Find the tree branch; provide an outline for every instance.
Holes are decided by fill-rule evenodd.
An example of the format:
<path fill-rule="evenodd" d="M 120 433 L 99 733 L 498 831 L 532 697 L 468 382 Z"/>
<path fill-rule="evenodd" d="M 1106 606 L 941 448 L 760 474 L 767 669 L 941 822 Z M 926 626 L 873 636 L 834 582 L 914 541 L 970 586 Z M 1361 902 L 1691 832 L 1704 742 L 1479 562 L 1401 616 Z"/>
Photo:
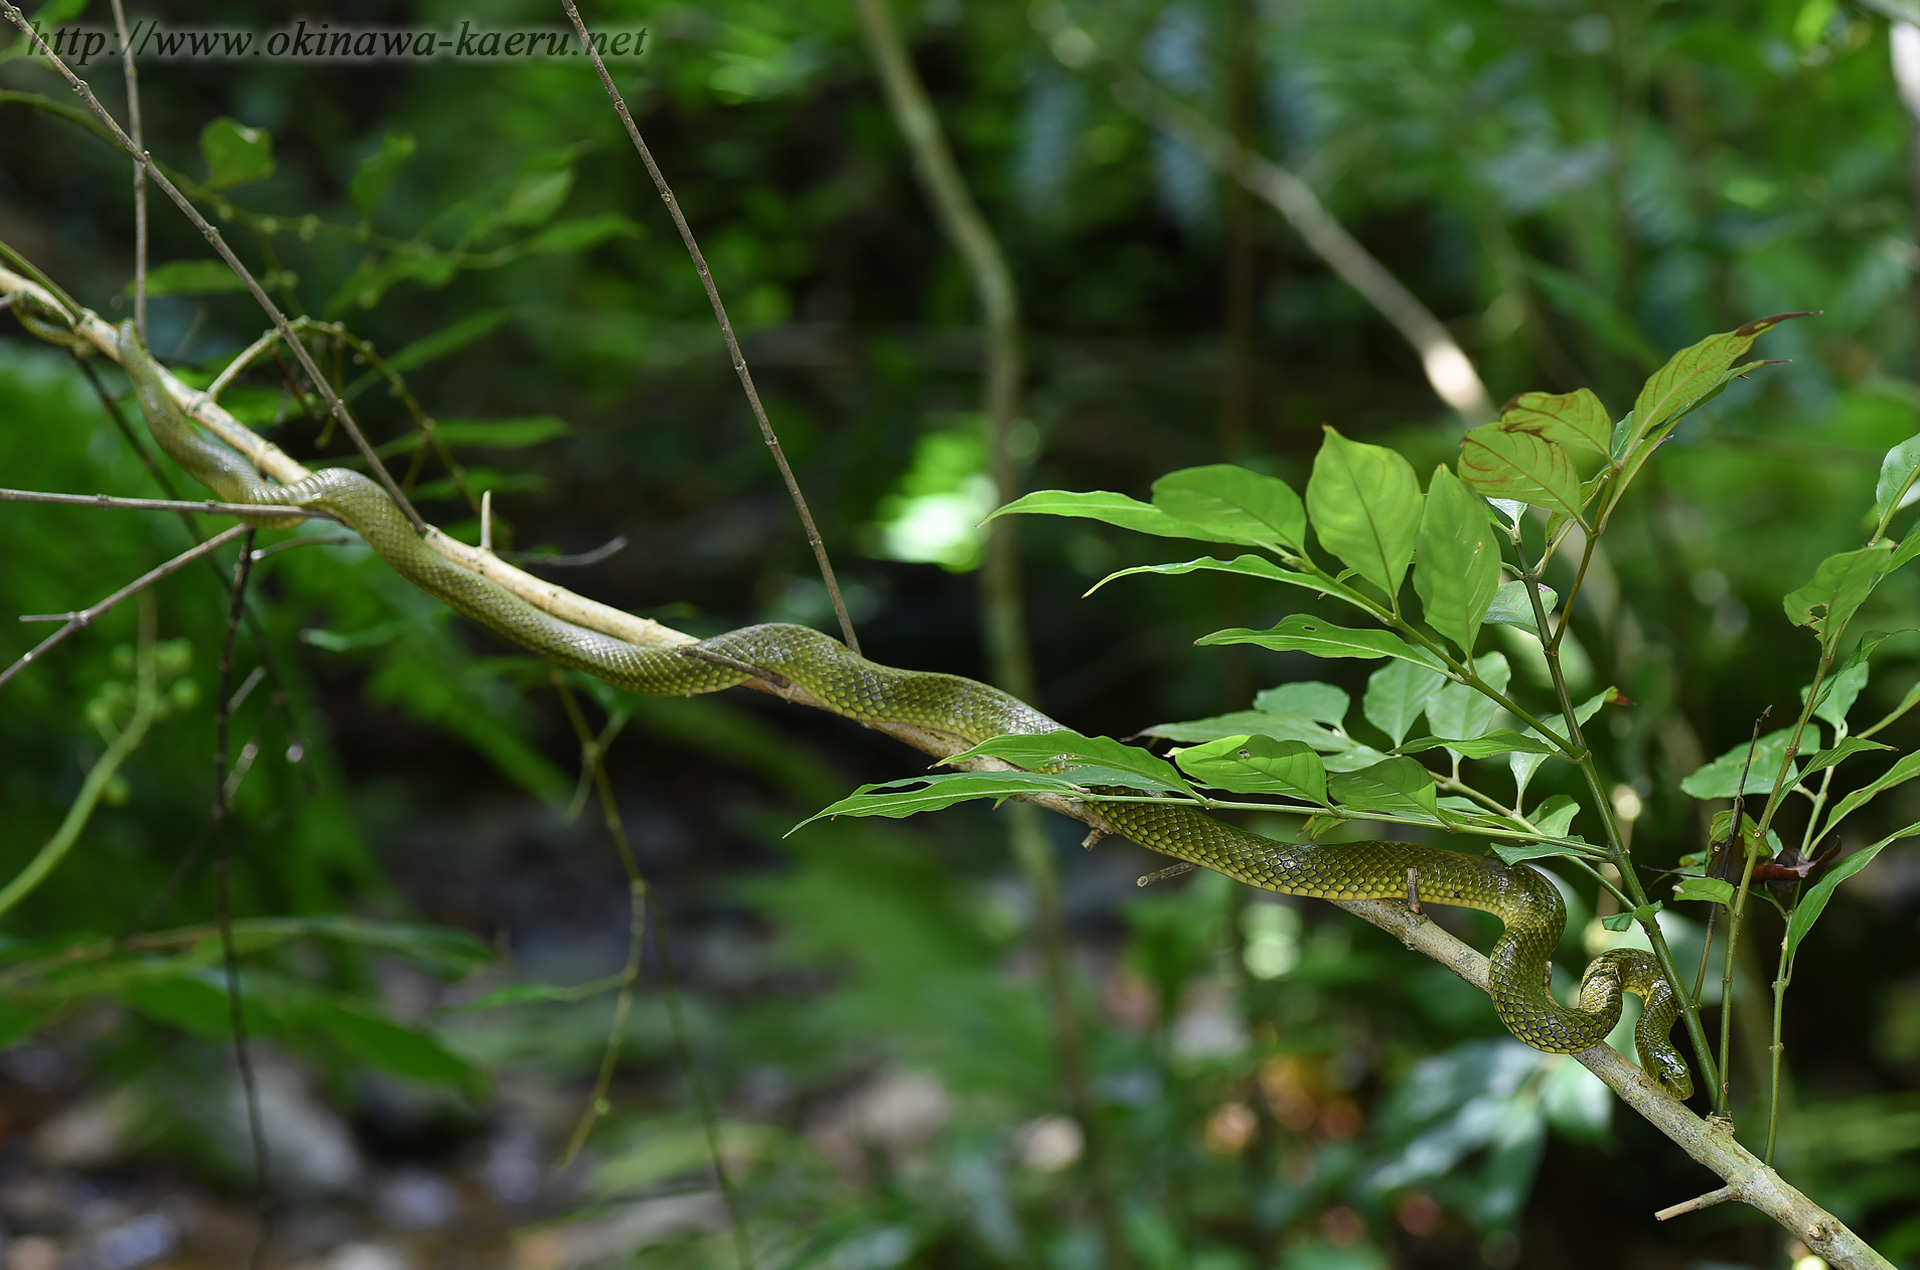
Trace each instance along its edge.
<path fill-rule="evenodd" d="M 1837 1219 L 1819 1207 L 1745 1149 L 1728 1132 L 1700 1119 L 1663 1091 L 1636 1066 L 1604 1044 L 1574 1056 L 1646 1120 L 1726 1183 L 1738 1198 L 1778 1222 L 1839 1270 L 1891 1270 L 1895 1268 Z M 644 647 L 682 646 L 698 642 L 693 636 L 582 597 L 519 571 L 492 555 L 433 530 L 425 540 L 441 556 L 484 575 L 557 617 Z M 1392 935 L 1484 992 L 1488 989 L 1487 959 L 1425 918 L 1389 901 L 1333 901 L 1341 907 Z M 267 441 L 162 372 L 169 392 L 192 415 L 255 463 L 263 473 L 283 481 L 303 479 L 307 471 Z M 909 725 L 865 725 L 936 758 L 950 757 L 971 746 L 951 734 Z M 1025 800 L 1080 821 L 1103 835 L 1115 832 L 1093 805 L 1062 795 L 1033 795 Z M 22 276 L 0 268 L 0 295 L 19 294 L 53 305 L 51 293 Z M 800 688 L 756 681 L 743 685 L 796 704 L 829 711 L 828 706 Z M 114 347 L 113 330 L 92 314 L 83 314 L 72 329 L 106 352 Z M 967 770 L 1007 770 L 1012 766 L 993 758 L 962 764 Z M 245 532 L 246 526 L 235 526 L 217 542 Z"/>

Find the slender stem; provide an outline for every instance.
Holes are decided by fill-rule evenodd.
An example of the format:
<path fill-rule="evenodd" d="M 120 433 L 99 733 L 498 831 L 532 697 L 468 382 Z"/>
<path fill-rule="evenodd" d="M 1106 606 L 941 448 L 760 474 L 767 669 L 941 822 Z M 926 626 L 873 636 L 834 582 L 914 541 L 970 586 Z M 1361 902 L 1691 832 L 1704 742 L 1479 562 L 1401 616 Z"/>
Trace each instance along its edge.
<path fill-rule="evenodd" d="M 861 648 L 825 547 L 805 499 L 763 407 L 711 273 L 679 204 L 641 135 L 625 101 L 615 85 L 573 0 L 561 0 L 580 40 L 676 228 L 694 264 L 719 325 L 733 365 L 766 444 L 772 454 L 801 521 L 841 627 L 843 641 L 857 654 Z"/>
<path fill-rule="evenodd" d="M 211 500 L 198 501 L 127 498 L 102 494 L 84 495 L 0 488 L 0 501 L 17 501 L 59 505 L 131 510 L 152 510 L 229 515 L 244 515 L 255 519 L 293 517 L 334 519 L 329 512 L 295 506 L 258 504 L 229 504 Z"/>
<path fill-rule="evenodd" d="M 660 961 L 669 1017 L 684 1075 L 696 1096 L 713 1171 L 731 1220 L 736 1255 L 743 1270 L 751 1270 L 754 1262 L 745 1216 L 725 1163 L 716 1109 L 707 1087 L 692 1059 L 657 906 L 630 846 L 604 764 L 604 748 L 589 726 L 574 693 L 557 667 L 552 670 L 552 680 L 591 774 L 606 825 L 627 877 L 630 903 L 629 946 L 612 1023 L 589 1106 L 578 1123 L 560 1167 L 572 1161 L 585 1142 L 593 1124 L 608 1111 L 607 1096 L 622 1045 L 641 962 L 643 933 L 651 917 L 656 954 Z"/>
<path fill-rule="evenodd" d="M 135 247 L 135 321 L 137 334 L 144 346 L 147 339 L 148 212 L 146 190 L 146 174 L 144 166 L 136 160 L 134 165 L 133 182 L 136 238 Z M 123 73 L 126 87 L 130 135 L 136 150 L 144 149 L 142 112 L 136 64 L 122 0 L 110 0 L 118 40 L 122 49 Z"/>
<path fill-rule="evenodd" d="M 238 954 L 232 931 L 230 882 L 231 856 L 228 830 L 232 795 L 228 777 L 229 727 L 233 702 L 229 694 L 236 639 L 245 603 L 246 587 L 251 570 L 253 530 L 248 528 L 236 564 L 225 633 L 217 669 L 212 830 L 214 844 L 217 916 L 236 1062 L 241 1084 L 252 1146 L 259 1224 L 249 1263 L 254 1270 L 263 1265 L 272 1227 L 272 1203 L 268 1152 L 248 1042 Z"/>
<path fill-rule="evenodd" d="M 1549 620 L 1539 595 L 1538 572 L 1523 572 L 1520 579 L 1533 607 L 1537 631 L 1569 733 L 1569 739 L 1578 754 L 1576 764 L 1585 780 L 1605 834 L 1609 854 L 1632 901 L 1632 912 L 1645 915 L 1637 919 L 1648 938 L 1660 968 L 1681 1003 L 1683 1019 L 1709 1088 L 1721 1087 L 1709 1042 L 1699 1017 L 1697 1004 L 1681 990 L 1683 979 L 1635 869 L 1593 757 L 1582 736 L 1577 711 L 1564 677 L 1557 642 L 1550 644 L 1551 632 Z M 1517 549 L 1521 544 L 1517 525 L 1512 534 Z M 1589 547 L 1595 536 L 1589 532 Z"/>
<path fill-rule="evenodd" d="M 1786 935 L 1783 930 L 1773 986 L 1773 1004 L 1770 1055 L 1770 1080 L 1768 1126 L 1764 1161 L 1770 1166 L 1774 1158 L 1779 1118 L 1783 1052 L 1782 1027 L 1785 991 L 1791 980 L 1792 966 Z M 1793 902 L 1787 909 L 1789 918 L 1798 901 L 1798 887 Z"/>

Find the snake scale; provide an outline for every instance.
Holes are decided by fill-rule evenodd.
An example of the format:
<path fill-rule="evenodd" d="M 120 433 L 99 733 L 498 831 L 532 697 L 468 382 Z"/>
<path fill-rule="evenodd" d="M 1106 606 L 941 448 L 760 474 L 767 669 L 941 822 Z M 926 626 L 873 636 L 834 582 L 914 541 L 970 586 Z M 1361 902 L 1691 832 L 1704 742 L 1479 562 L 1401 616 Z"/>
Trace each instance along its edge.
<path fill-rule="evenodd" d="M 661 696 L 716 692 L 757 678 L 796 684 L 833 712 L 864 723 L 904 725 L 941 733 L 970 745 L 998 735 L 1055 731 L 1062 726 L 1007 693 L 966 678 L 886 667 L 867 660 L 821 632 L 791 624 L 759 624 L 679 647 L 641 647 L 561 620 L 429 549 L 382 487 L 357 472 L 328 468 L 290 485 L 274 485 L 238 454 L 200 433 L 175 403 L 129 322 L 120 331 L 119 350 L 150 429 L 167 454 L 225 502 L 291 505 L 327 512 L 359 534 L 396 572 L 421 589 L 522 647 L 631 691 Z M 1419 900 L 1491 912 L 1506 926 L 1490 953 L 1490 993 L 1499 1017 L 1516 1038 L 1543 1052 L 1578 1053 L 1601 1042 L 1620 1019 L 1623 991 L 1638 994 L 1646 1004 L 1635 1037 L 1644 1070 L 1669 1093 L 1684 1100 L 1693 1090 L 1689 1068 L 1668 1039 L 1679 1005 L 1649 952 L 1615 949 L 1593 959 L 1582 978 L 1575 1007 L 1558 1003 L 1545 988 L 1549 959 L 1565 926 L 1565 908 L 1555 885 L 1535 870 L 1407 842 L 1286 845 L 1233 827 L 1185 804 L 1105 803 L 1099 813 L 1116 831 L 1148 848 L 1274 892 L 1339 900 L 1407 898 L 1411 873 Z M 263 528 L 290 523 L 262 516 Z"/>

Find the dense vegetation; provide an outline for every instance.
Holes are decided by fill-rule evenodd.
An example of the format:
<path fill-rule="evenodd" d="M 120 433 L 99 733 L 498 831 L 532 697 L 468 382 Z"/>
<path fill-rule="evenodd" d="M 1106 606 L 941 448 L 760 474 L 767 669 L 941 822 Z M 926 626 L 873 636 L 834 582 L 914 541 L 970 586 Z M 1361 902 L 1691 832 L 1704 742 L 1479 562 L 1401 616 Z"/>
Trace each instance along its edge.
<path fill-rule="evenodd" d="M 922 772 L 923 758 L 852 726 L 755 696 L 645 699 L 554 672 L 412 590 L 369 553 L 321 525 L 264 535 L 227 671 L 232 549 L 183 570 L 0 685 L 0 876 L 26 868 L 91 788 L 100 803 L 61 864 L 0 916 L 6 1230 L 109 1265 L 246 1256 L 256 1163 L 237 1082 L 218 916 L 225 877 L 285 1262 L 364 1240 L 430 1265 L 735 1264 L 700 1105 L 704 1097 L 761 1265 L 1095 1267 L 1788 1264 L 1791 1236 L 1735 1204 L 1654 1224 L 1650 1214 L 1716 1184 L 1574 1064 L 1519 1047 L 1479 993 L 1343 913 L 1198 874 L 1137 889 L 1164 860 L 1053 817 L 1042 868 L 1010 852 L 1004 811 L 794 825 L 863 784 Z M 1879 572 L 1846 624 L 1827 560 L 1906 533 L 1919 408 L 1910 142 L 1883 14 L 1824 1 L 1690 5 L 1126 2 L 1073 11 L 1085 37 L 1300 176 L 1469 353 L 1493 399 L 1590 388 L 1617 421 L 1675 351 L 1768 314 L 1820 311 L 1770 331 L 1753 355 L 1781 359 L 1686 413 L 1612 519 L 1558 653 L 1573 698 L 1618 690 L 1589 733 L 1603 806 L 1570 764 L 1538 764 L 1528 805 L 1579 799 L 1589 841 L 1609 812 L 1644 870 L 1681 868 L 1713 842 L 1764 708 L 1746 813 L 1756 819 L 1823 651 L 1835 677 L 1814 722 L 1912 751 L 1918 571 Z M 141 65 L 146 143 L 290 312 L 312 315 L 311 349 L 429 519 L 472 542 L 490 490 L 493 542 L 571 589 L 700 635 L 773 619 L 835 627 L 824 586 L 734 378 L 695 273 L 585 60 Z M 977 522 L 995 506 L 974 289 L 922 194 L 848 5 L 725 0 L 690 8 L 604 7 L 589 22 L 648 28 L 645 55 L 610 65 L 697 234 L 875 661 L 984 677 Z M 1138 118 L 1048 8 L 931 3 L 898 11 L 965 178 L 1013 264 L 1029 369 L 1011 444 L 1022 490 L 1112 491 L 1146 501 L 1164 473 L 1228 461 L 1307 493 L 1325 424 L 1430 476 L 1472 425 L 1436 399 L 1414 350 L 1277 215 Z M 1038 706 L 1090 737 L 1260 708 L 1382 757 L 1411 737 L 1463 738 L 1375 663 L 1192 641 L 1330 608 L 1303 592 L 1211 572 L 1090 587 L 1113 571 L 1197 553 L 1093 519 L 1017 518 Z M 1920 856 L 1900 841 L 1836 890 L 1785 997 L 1778 1164 L 1897 1264 L 1920 1258 Z M 0 70 L 0 241 L 112 322 L 133 313 L 129 163 L 15 39 Z M 0 484 L 36 490 L 203 496 L 159 461 L 117 370 L 15 330 L 0 345 Z M 0 613 L 77 611 L 193 543 L 172 515 L 9 503 L 0 512 Z M 148 345 L 202 386 L 269 325 L 193 228 L 153 194 Z M 1778 913 L 1756 899 L 1742 928 L 1728 1107 L 1743 1142 L 1766 1145 Z M 262 358 L 220 396 L 226 407 L 310 465 L 357 460 L 290 358 Z M 1622 936 L 1615 897 L 1562 864 L 1571 913 L 1561 972 Z M 1465 645 L 1550 709 L 1557 686 L 1519 626 L 1494 620 Z M 481 15 L 433 1 L 338 19 L 434 27 L 563 23 L 557 7 L 497 4 Z M 646 948 L 577 727 L 605 746 L 606 794 L 653 900 Z M 1681 969 L 1698 965 L 1708 907 L 1642 871 Z M 1839 833 L 1849 855 L 1916 821 L 1913 786 L 1893 783 Z M 263 29 L 291 13 L 199 3 L 168 20 Z M 1831 794 L 1904 772 L 1901 754 L 1858 752 Z M 215 825 L 215 752 L 226 714 L 233 814 Z M 589 1117 L 613 1017 L 621 1039 L 602 1118 Z M 118 65 L 96 60 L 84 74 L 123 118 Z M 1806 812 L 1782 811 L 1781 837 L 1818 850 Z M 6 666 L 50 628 L 0 632 Z M 1291 839 L 1303 820 L 1258 812 L 1243 823 Z M 1482 948 L 1498 923 L 1435 914 Z M 1827 575 L 1821 614 L 1781 600 Z M 639 990 L 619 1005 L 622 960 L 641 953 Z M 1506 757 L 1473 769 L 1504 800 Z M 1717 951 L 1703 1015 L 1717 1042 Z M 417 440 L 424 413 L 456 464 Z M 1542 579 L 1567 595 L 1578 554 Z"/>

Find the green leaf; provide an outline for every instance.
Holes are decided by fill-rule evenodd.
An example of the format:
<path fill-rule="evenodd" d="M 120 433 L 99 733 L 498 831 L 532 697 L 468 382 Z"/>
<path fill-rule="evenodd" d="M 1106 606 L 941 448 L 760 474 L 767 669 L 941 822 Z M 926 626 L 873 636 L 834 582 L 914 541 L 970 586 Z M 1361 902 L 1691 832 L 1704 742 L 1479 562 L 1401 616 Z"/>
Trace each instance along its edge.
<path fill-rule="evenodd" d="M 571 166 L 526 173 L 517 180 L 499 214 L 505 223 L 521 227 L 530 227 L 543 223 L 556 213 L 570 194 L 574 178 Z"/>
<path fill-rule="evenodd" d="M 1550 755 L 1557 752 L 1551 745 L 1536 736 L 1524 734 L 1508 729 L 1497 729 L 1475 737 L 1454 738 L 1435 735 L 1417 739 L 1399 747 L 1408 754 L 1444 747 L 1469 759 L 1483 759 L 1511 753 Z"/>
<path fill-rule="evenodd" d="M 643 236 L 640 227 L 626 216 L 613 212 L 605 212 L 590 216 L 558 222 L 544 229 L 525 243 L 524 248 L 528 253 L 539 255 L 564 254 L 583 251 L 615 238 L 637 239 Z"/>
<path fill-rule="evenodd" d="M 528 448 L 556 438 L 571 435 L 573 429 L 564 421 L 554 415 L 492 420 L 444 420 L 435 422 L 434 433 L 443 443 L 451 447 L 474 447 L 504 449 Z M 415 431 L 377 448 L 382 457 L 395 453 L 410 453 L 425 443 L 424 434 Z"/>
<path fill-rule="evenodd" d="M 1562 843 L 1532 843 L 1526 844 L 1498 843 L 1492 845 L 1491 850 L 1498 858 L 1511 865 L 1539 859 L 1556 858 L 1591 859 L 1600 853 L 1594 849 L 1583 850 L 1573 845 Z"/>
<path fill-rule="evenodd" d="M 1029 771 L 1047 771 L 1063 774 L 1078 785 L 1117 785 L 1152 791 L 1190 793 L 1194 792 L 1171 763 L 1138 746 L 1128 745 L 1107 736 L 1090 737 L 1065 729 L 1045 733 L 997 735 L 940 762 L 950 766 L 981 757 L 996 757 Z"/>
<path fill-rule="evenodd" d="M 1329 791 L 1335 800 L 1347 809 L 1438 819 L 1433 775 L 1416 760 L 1405 757 L 1394 757 L 1356 771 L 1333 774 L 1329 780 Z"/>
<path fill-rule="evenodd" d="M 1484 619 L 1489 622 L 1516 626 L 1531 633 L 1535 632 L 1536 618 L 1523 581 L 1515 580 L 1500 584 Z M 1551 615 L 1557 602 L 1557 593 L 1550 587 L 1538 584 L 1537 591 L 1544 612 Z"/>
<path fill-rule="evenodd" d="M 1821 685 L 1820 700 L 1815 704 L 1814 716 L 1829 724 L 1837 731 L 1843 727 L 1847 716 L 1869 678 L 1871 652 L 1886 636 L 1875 633 L 1867 636 L 1841 669 L 1829 675 Z M 1804 704 L 1809 690 L 1803 687 L 1800 695 Z"/>
<path fill-rule="evenodd" d="M 1673 889 L 1674 902 L 1689 901 L 1702 901 L 1730 905 L 1735 897 L 1735 887 L 1727 881 L 1716 878 L 1687 876 L 1677 880 Z"/>
<path fill-rule="evenodd" d="M 1429 727 L 1434 737 L 1469 739 L 1480 737 L 1491 729 L 1501 710 L 1497 703 L 1475 688 L 1463 683 L 1449 683 L 1429 701 L 1426 712 Z M 1504 656 L 1498 652 L 1482 655 L 1473 662 L 1474 669 L 1479 678 L 1496 691 L 1504 693 L 1510 680 L 1511 670 Z"/>
<path fill-rule="evenodd" d="M 1154 482 L 1152 504 L 1176 519 L 1232 535 L 1232 540 L 1256 541 L 1301 550 L 1305 544 L 1306 513 L 1299 495 L 1283 481 L 1232 465 L 1221 464 L 1179 470 Z"/>
<path fill-rule="evenodd" d="M 1184 562 L 1126 568 L 1109 574 L 1083 594 L 1090 595 L 1108 583 L 1120 578 L 1140 574 L 1181 575 L 1197 571 L 1215 571 L 1256 577 L 1302 587 L 1321 593 L 1329 592 L 1326 583 L 1310 575 L 1287 570 L 1262 557 L 1246 554 L 1229 561 L 1206 557 Z"/>
<path fill-rule="evenodd" d="M 496 308 L 474 312 L 431 334 L 409 344 L 387 359 L 388 367 L 397 373 L 410 371 L 439 359 L 489 334 L 512 315 L 510 308 Z"/>
<path fill-rule="evenodd" d="M 1884 458 L 1875 487 L 1875 518 L 1882 523 L 1888 516 L 1920 498 L 1920 490 L 1915 489 L 1916 477 L 1920 477 L 1920 436 L 1915 436 L 1893 447 Z"/>
<path fill-rule="evenodd" d="M 383 135 L 379 149 L 362 159 L 349 183 L 348 189 L 351 198 L 365 220 L 372 219 L 393 178 L 417 150 L 417 143 L 411 135 L 394 130 Z"/>
<path fill-rule="evenodd" d="M 1527 428 L 1561 445 L 1589 452 L 1603 459 L 1609 457 L 1614 424 L 1605 407 L 1591 390 L 1583 388 L 1568 394 L 1524 393 L 1514 399 L 1502 412 L 1499 422 Z"/>
<path fill-rule="evenodd" d="M 1048 490 L 1029 493 L 991 513 L 987 520 L 1010 514 L 1040 514 L 1093 519 L 1128 529 L 1160 536 L 1208 542 L 1226 542 L 1244 545 L 1260 545 L 1257 541 L 1234 536 L 1176 519 L 1161 509 L 1124 495 L 1102 491 L 1081 492 Z"/>
<path fill-rule="evenodd" d="M 1861 788 L 1849 793 L 1834 807 L 1814 841 L 1824 841 L 1847 816 L 1887 789 L 1911 780 L 1920 775 L 1920 751 L 1904 755 L 1883 775 Z"/>
<path fill-rule="evenodd" d="M 1370 676 L 1362 704 L 1364 718 L 1389 736 L 1394 747 L 1398 747 L 1433 696 L 1447 681 L 1442 674 L 1425 666 L 1403 660 L 1394 660 Z"/>
<path fill-rule="evenodd" d="M 1296 713 L 1310 719 L 1337 727 L 1342 725 L 1351 703 L 1350 694 L 1336 686 L 1316 681 L 1297 681 L 1264 690 L 1255 695 L 1254 706 L 1257 711 L 1280 713 Z"/>
<path fill-rule="evenodd" d="M 789 833 L 817 820 L 843 815 L 901 818 L 927 811 L 940 810 L 960 802 L 985 798 L 998 802 L 1014 795 L 1056 793 L 1077 796 L 1084 792 L 1064 777 L 1036 772 L 969 772 L 932 774 L 858 787 L 854 793 L 833 803 L 795 825 Z"/>
<path fill-rule="evenodd" d="M 1833 747 L 1820 751 L 1812 756 L 1800 776 L 1801 781 L 1822 770 L 1836 765 L 1856 753 L 1873 750 L 1888 751 L 1896 747 L 1857 737 L 1848 737 Z"/>
<path fill-rule="evenodd" d="M 448 1012 L 467 1013 L 482 1012 L 510 1005 L 550 1002 L 575 1002 L 600 993 L 617 989 L 620 985 L 619 977 L 615 976 L 596 983 L 573 987 L 544 984 L 516 984 L 493 990 L 471 1001 L 447 1008 Z"/>
<path fill-rule="evenodd" d="M 240 292 L 245 290 L 245 283 L 227 264 L 217 260 L 183 260 L 172 262 L 150 269 L 147 278 L 147 292 L 150 297 L 169 295 L 208 295 Z M 134 284 L 129 283 L 127 289 L 130 294 Z"/>
<path fill-rule="evenodd" d="M 1195 641 L 1202 646 L 1248 643 L 1279 651 L 1304 651 L 1321 657 L 1374 659 L 1393 657 L 1441 671 L 1445 665 L 1430 651 L 1410 645 L 1391 632 L 1343 628 L 1318 618 L 1294 613 L 1269 630 L 1259 631 L 1241 628 L 1213 632 Z"/>
<path fill-rule="evenodd" d="M 1320 544 L 1391 598 L 1396 596 L 1413 555 L 1422 513 L 1422 497 L 1414 470 L 1406 459 L 1391 449 L 1350 441 L 1328 426 L 1307 487 L 1306 506 Z"/>
<path fill-rule="evenodd" d="M 1554 837 L 1564 837 L 1573 819 L 1580 809 L 1579 804 L 1568 795 L 1555 795 L 1542 802 L 1528 818 L 1543 835 Z"/>
<path fill-rule="evenodd" d="M 1667 364 L 1646 382 L 1636 400 L 1633 412 L 1633 443 L 1693 408 L 1724 386 L 1730 367 L 1750 349 L 1756 337 L 1789 319 L 1812 315 L 1808 313 L 1786 313 L 1749 322 L 1733 332 L 1714 335 L 1674 354 Z"/>
<path fill-rule="evenodd" d="M 1266 736 L 1276 740 L 1296 740 L 1322 752 L 1344 751 L 1354 746 L 1351 739 L 1322 725 L 1302 714 L 1253 710 L 1233 712 L 1205 719 L 1160 724 L 1142 731 L 1139 735 L 1159 737 L 1189 744 L 1210 742 L 1227 737 L 1249 734 Z"/>
<path fill-rule="evenodd" d="M 0 997 L 0 1050 L 8 1049 L 35 1032 L 51 1016 L 51 1011 L 32 1007 L 15 1000 Z"/>
<path fill-rule="evenodd" d="M 1469 656 L 1482 624 L 1500 586 L 1501 557 L 1485 501 L 1473 493 L 1443 464 L 1437 467 L 1429 486 L 1418 536 L 1413 581 L 1426 622 Z"/>
<path fill-rule="evenodd" d="M 1582 480 L 1571 451 L 1542 433 L 1541 427 L 1499 422 L 1472 429 L 1463 439 L 1459 463 L 1460 479 L 1484 496 L 1517 500 L 1585 523 L 1581 513 L 1583 502 Z"/>
<path fill-rule="evenodd" d="M 1697 799 L 1732 797 L 1739 793 L 1768 793 L 1772 790 L 1792 734 L 1792 729 L 1782 729 L 1761 737 L 1752 747 L 1753 756 L 1751 766 L 1747 769 L 1749 744 L 1742 743 L 1692 773 L 1681 782 L 1682 791 Z M 1744 791 L 1739 788 L 1743 768 L 1748 770 Z M 1797 772 L 1789 772 L 1789 787 L 1798 777 Z"/>
<path fill-rule="evenodd" d="M 1892 557 L 1892 544 L 1884 543 L 1831 556 L 1820 563 L 1811 582 L 1784 597 L 1783 606 L 1787 616 L 1794 625 L 1810 627 L 1823 641 L 1837 636 L 1889 569 Z"/>
<path fill-rule="evenodd" d="M 1253 735 L 1224 738 L 1177 752 L 1176 760 L 1189 775 L 1210 785 L 1235 792 L 1281 794 L 1325 805 L 1327 801 L 1327 780 L 1324 766 L 1316 753 L 1303 742 Z"/>
<path fill-rule="evenodd" d="M 1653 919 L 1661 910 L 1663 905 L 1657 901 L 1630 911 L 1603 916 L 1601 920 L 1603 927 L 1609 931 L 1622 932 L 1630 930 L 1640 921 Z"/>
<path fill-rule="evenodd" d="M 199 145 L 208 173 L 207 185 L 215 189 L 223 189 L 270 177 L 275 169 L 271 136 L 265 129 L 251 128 L 231 118 L 222 116 L 207 123 L 200 134 Z"/>
<path fill-rule="evenodd" d="M 1891 573 L 1902 567 L 1920 553 L 1920 524 L 1916 524 L 1902 541 L 1888 563 L 1886 572 Z"/>
<path fill-rule="evenodd" d="M 1852 854 L 1835 865 L 1807 891 L 1789 917 L 1786 934 L 1786 954 L 1790 964 L 1799 946 L 1823 912 L 1833 893 L 1840 883 L 1865 868 L 1888 844 L 1920 835 L 1920 823 L 1908 825 L 1885 838 Z"/>

